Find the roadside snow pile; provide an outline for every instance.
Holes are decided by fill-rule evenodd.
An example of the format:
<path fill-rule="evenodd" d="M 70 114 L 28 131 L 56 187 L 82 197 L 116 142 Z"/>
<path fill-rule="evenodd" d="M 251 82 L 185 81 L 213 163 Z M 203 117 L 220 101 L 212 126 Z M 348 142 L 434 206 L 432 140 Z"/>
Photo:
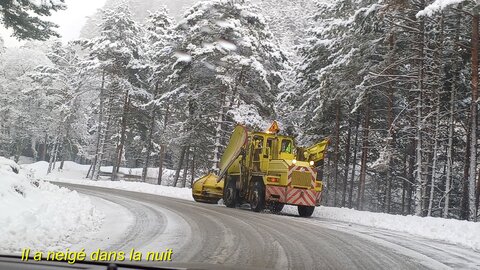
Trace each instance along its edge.
<path fill-rule="evenodd" d="M 322 206 L 316 208 L 313 217 L 324 218 L 345 222 L 353 223 L 372 227 L 407 233 L 414 235 L 461 245 L 469 247 L 480 252 L 480 223 L 471 222 L 460 220 L 431 217 L 406 216 L 355 210 L 344 208 L 326 207 Z M 290 206 L 286 206 L 283 211 L 285 213 L 297 215 L 297 207 Z"/>
<path fill-rule="evenodd" d="M 126 175 L 132 175 L 136 176 L 141 177 L 143 172 L 143 168 L 127 168 L 121 167 L 120 169 L 119 167 L 119 172 Z M 159 169 L 157 168 L 148 168 L 147 175 L 147 183 L 149 180 L 153 180 L 155 182 L 149 182 L 155 184 L 157 180 L 158 176 L 158 173 Z M 167 169 L 163 169 L 162 179 L 167 183 L 168 183 L 172 182 L 175 174 L 174 170 Z M 101 171 L 111 173 L 114 167 L 110 166 L 102 166 Z"/>
<path fill-rule="evenodd" d="M 103 214 L 96 210 L 88 198 L 80 196 L 77 192 L 68 190 L 43 181 L 31 181 L 24 173 L 16 163 L 0 156 L 0 253 L 13 253 L 20 252 L 22 248 L 29 248 L 37 250 L 60 250 L 84 240 L 99 228 L 103 218 Z"/>
<path fill-rule="evenodd" d="M 145 193 L 186 200 L 193 200 L 191 188 L 180 188 L 169 186 L 163 186 L 140 182 L 126 181 L 121 180 L 119 181 L 109 181 L 102 180 L 96 181 L 84 179 L 76 179 L 59 178 L 52 181 L 54 181 L 84 185 L 94 186 L 138 192 Z"/>
<path fill-rule="evenodd" d="M 77 184 L 94 186 L 118 189 L 122 190 L 146 193 L 187 200 L 193 200 L 190 188 L 178 188 L 170 186 L 161 186 L 154 184 L 130 181 L 116 181 L 104 180 L 94 181 L 86 179 L 85 178 L 90 165 L 81 165 L 74 162 L 66 161 L 64 165 L 64 171 L 53 170 L 51 174 L 47 175 L 48 163 L 46 162 L 39 162 L 21 166 L 30 172 L 35 178 L 44 180 L 61 182 Z M 121 168 L 122 171 L 135 174 L 138 173 L 141 175 L 141 169 L 135 169 Z M 102 167 L 102 171 L 111 171 L 113 167 Z M 156 172 L 158 174 L 158 168 Z"/>
<path fill-rule="evenodd" d="M 66 178 L 71 179 L 83 179 L 85 178 L 90 167 L 90 165 L 83 165 L 70 161 L 65 161 L 64 164 L 63 169 L 59 171 L 60 162 L 56 162 L 56 169 L 53 169 L 51 173 L 47 175 L 48 166 L 49 166 L 48 162 L 40 161 L 35 163 L 22 165 L 21 167 L 27 170 L 37 178 L 52 181 L 61 181 Z M 119 170 L 120 174 L 137 176 L 139 181 L 141 179 L 143 168 L 125 168 L 121 167 Z M 155 184 L 158 176 L 158 168 L 148 168 L 147 183 Z M 172 183 L 175 172 L 174 170 L 164 169 L 163 172 L 163 183 Z M 107 173 L 111 173 L 113 168 L 112 166 L 101 166 L 101 172 Z M 109 178 L 107 176 L 101 178 Z"/>
<path fill-rule="evenodd" d="M 45 161 L 40 161 L 31 164 L 27 164 L 20 166 L 25 170 L 30 172 L 36 178 L 44 180 L 44 179 L 49 180 L 46 178 L 53 178 L 60 177 L 64 175 L 67 175 L 72 178 L 84 178 L 90 166 L 88 165 L 82 165 L 69 161 L 65 161 L 62 171 L 57 171 L 60 165 L 60 161 L 56 163 L 56 169 L 53 169 L 51 173 L 47 176 L 47 172 L 49 165 L 49 163 Z"/>
<path fill-rule="evenodd" d="M 0 156 L 0 171 L 5 171 L 17 173 L 19 172 L 20 168 L 15 162 L 11 160 Z"/>

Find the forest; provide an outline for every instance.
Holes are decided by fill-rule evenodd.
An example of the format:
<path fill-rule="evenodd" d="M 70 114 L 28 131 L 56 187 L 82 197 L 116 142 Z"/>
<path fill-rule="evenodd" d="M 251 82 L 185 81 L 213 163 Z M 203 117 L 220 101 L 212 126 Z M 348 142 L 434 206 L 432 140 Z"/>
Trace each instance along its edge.
<path fill-rule="evenodd" d="M 71 161 L 91 165 L 87 178 L 99 180 L 102 166 L 113 166 L 111 180 L 118 180 L 119 168 L 143 168 L 142 181 L 147 181 L 149 169 L 156 168 L 159 172 L 153 181 L 158 184 L 189 187 L 196 178 L 211 170 L 215 170 L 233 127 L 239 123 L 263 131 L 276 119 L 283 131 L 295 136 L 299 145 L 307 145 L 330 137 L 330 148 L 322 168 L 324 186 L 323 205 L 397 214 L 477 220 L 480 186 L 478 161 L 479 5 L 473 0 L 377 0 L 285 1 L 205 0 L 192 5 L 179 20 L 173 19 L 166 8 L 150 11 L 144 21 L 134 18 L 128 2 L 101 11 L 97 34 L 91 38 L 82 38 L 66 43 L 57 39 L 51 24 L 40 24 L 46 31 L 29 35 L 22 31 L 28 27 L 16 27 L 4 20 L 18 38 L 28 40 L 19 48 L 7 48 L 0 44 L 0 155 L 19 159 L 22 155 L 50 163 L 49 170 L 54 170 L 55 161 Z M 59 9 L 53 5 L 36 14 L 49 15 L 44 11 Z M 167 169 L 175 171 L 169 179 L 162 173 Z M 6 19 L 9 8 L 3 7 L 0 11 Z"/>

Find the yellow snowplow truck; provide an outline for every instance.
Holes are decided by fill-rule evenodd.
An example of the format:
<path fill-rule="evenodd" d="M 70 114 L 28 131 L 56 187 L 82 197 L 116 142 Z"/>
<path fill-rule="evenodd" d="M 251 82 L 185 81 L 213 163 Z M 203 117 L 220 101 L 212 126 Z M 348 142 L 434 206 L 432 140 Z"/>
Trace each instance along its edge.
<path fill-rule="evenodd" d="M 323 159 L 328 143 L 328 139 L 307 148 L 295 147 L 294 139 L 288 136 L 278 135 L 278 126 L 275 121 L 271 128 L 265 132 L 248 131 L 246 127 L 241 125 L 236 126 L 219 164 L 219 176 L 211 173 L 197 180 L 192 187 L 193 198 L 200 202 L 215 203 L 222 198 L 227 207 L 235 207 L 240 204 L 249 203 L 253 211 L 259 212 L 266 208 L 273 212 L 280 212 L 285 204 L 298 206 L 299 215 L 303 217 L 311 216 L 316 206 L 320 205 L 322 188 L 322 180 L 318 179 L 315 167 Z"/>

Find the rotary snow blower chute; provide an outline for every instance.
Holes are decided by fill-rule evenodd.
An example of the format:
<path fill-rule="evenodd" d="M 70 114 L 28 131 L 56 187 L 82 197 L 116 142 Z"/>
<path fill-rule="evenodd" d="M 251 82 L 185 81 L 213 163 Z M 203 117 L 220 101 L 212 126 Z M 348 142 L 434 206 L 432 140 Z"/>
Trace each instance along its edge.
<path fill-rule="evenodd" d="M 233 207 L 245 203 L 249 203 L 253 211 L 259 212 L 266 208 L 273 212 L 280 212 L 285 204 L 298 206 L 299 215 L 304 217 L 311 216 L 316 206 L 320 205 L 323 185 L 316 168 L 323 160 L 328 144 L 328 138 L 310 147 L 296 147 L 294 137 L 280 135 L 278 125 L 275 121 L 266 132 L 248 131 L 244 125 L 237 125 L 232 134 L 230 140 L 220 161 L 218 175 L 211 173 L 197 180 L 194 184 L 192 190 L 195 201 L 215 203 L 222 198 L 226 207 Z"/>

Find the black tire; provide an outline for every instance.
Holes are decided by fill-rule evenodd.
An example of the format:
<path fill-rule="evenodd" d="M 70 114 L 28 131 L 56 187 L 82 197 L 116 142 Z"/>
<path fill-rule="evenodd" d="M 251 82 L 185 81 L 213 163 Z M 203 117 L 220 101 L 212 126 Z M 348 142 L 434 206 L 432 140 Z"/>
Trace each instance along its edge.
<path fill-rule="evenodd" d="M 273 202 L 269 204 L 268 208 L 271 212 L 276 214 L 281 212 L 283 210 L 284 206 L 284 204 L 283 203 Z"/>
<path fill-rule="evenodd" d="M 236 179 L 232 177 L 227 177 L 227 182 L 225 188 L 224 186 L 223 195 L 224 205 L 230 208 L 235 208 L 238 198 L 238 192 L 236 186 Z"/>
<path fill-rule="evenodd" d="M 315 206 L 298 206 L 298 212 L 300 217 L 310 217 L 313 213 L 315 209 Z"/>
<path fill-rule="evenodd" d="M 265 187 L 263 183 L 264 182 L 258 181 L 256 182 L 255 182 L 253 186 L 250 204 L 251 208 L 254 212 L 260 212 L 264 210 L 265 208 Z"/>

